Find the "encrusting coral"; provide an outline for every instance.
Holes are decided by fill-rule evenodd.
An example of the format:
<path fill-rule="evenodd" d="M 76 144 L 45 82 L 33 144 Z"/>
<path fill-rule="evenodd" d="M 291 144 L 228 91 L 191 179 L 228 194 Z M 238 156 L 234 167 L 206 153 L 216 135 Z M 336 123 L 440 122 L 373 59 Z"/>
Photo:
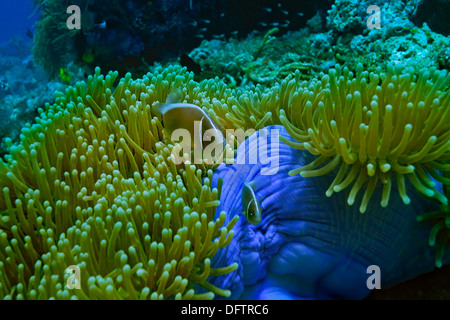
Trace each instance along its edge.
<path fill-rule="evenodd" d="M 211 299 L 216 294 L 227 296 L 229 292 L 216 287 L 206 281 L 210 275 L 220 276 L 234 270 L 237 264 L 215 270 L 209 265 L 217 250 L 229 244 L 233 235 L 232 228 L 237 219 L 224 226 L 224 213 L 214 220 L 215 210 L 220 195 L 217 189 L 211 190 L 212 169 L 200 169 L 186 161 L 184 168 L 178 169 L 171 160 L 171 141 L 165 136 L 159 119 L 152 114 L 151 106 L 154 101 L 163 101 L 172 86 L 184 83 L 191 88 L 193 75 L 177 67 L 158 71 L 134 82 L 128 73 L 113 90 L 117 72 L 103 76 L 97 67 L 95 75 L 89 77 L 87 85 L 83 82 L 55 95 L 56 102 L 42 110 L 34 125 L 23 128 L 20 145 L 10 145 L 10 154 L 0 164 L 0 183 L 3 194 L 0 200 L 0 299 Z M 65 285 L 70 275 L 66 270 L 71 264 L 80 267 L 80 290 L 71 290 Z"/>

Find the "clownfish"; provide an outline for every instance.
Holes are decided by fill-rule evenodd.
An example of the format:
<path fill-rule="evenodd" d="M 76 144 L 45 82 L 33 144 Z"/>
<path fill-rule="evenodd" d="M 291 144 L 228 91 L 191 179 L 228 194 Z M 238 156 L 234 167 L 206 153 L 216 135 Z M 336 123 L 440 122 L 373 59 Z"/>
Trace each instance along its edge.
<path fill-rule="evenodd" d="M 191 146 L 198 147 L 203 151 L 210 143 L 214 142 L 215 145 L 222 144 L 222 151 L 225 144 L 225 138 L 220 128 L 210 116 L 200 107 L 196 105 L 188 103 L 182 103 L 182 92 L 180 88 L 176 88 L 169 93 L 165 103 L 157 103 L 152 107 L 152 111 L 157 114 L 162 115 L 164 126 L 170 136 L 176 129 L 184 129 L 189 132 L 191 139 Z"/>
<path fill-rule="evenodd" d="M 249 223 L 255 225 L 259 224 L 262 220 L 262 209 L 254 191 L 254 187 L 255 187 L 253 182 L 245 182 L 243 186 L 241 198 L 243 207 L 243 214 Z"/>

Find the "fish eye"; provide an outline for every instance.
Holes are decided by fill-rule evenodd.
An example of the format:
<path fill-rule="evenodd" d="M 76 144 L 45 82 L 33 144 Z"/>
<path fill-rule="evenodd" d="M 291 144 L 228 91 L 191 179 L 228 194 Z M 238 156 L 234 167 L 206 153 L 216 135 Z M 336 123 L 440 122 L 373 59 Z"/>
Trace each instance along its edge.
<path fill-rule="evenodd" d="M 250 216 L 248 217 L 253 217 L 255 214 L 253 210 L 249 210 L 248 214 Z"/>

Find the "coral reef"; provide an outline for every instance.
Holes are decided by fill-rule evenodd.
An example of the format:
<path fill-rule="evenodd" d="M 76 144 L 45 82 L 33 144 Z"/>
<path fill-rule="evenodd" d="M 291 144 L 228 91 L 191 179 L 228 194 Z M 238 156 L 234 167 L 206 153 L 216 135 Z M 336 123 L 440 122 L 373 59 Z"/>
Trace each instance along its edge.
<path fill-rule="evenodd" d="M 269 88 L 296 70 L 300 70 L 302 79 L 310 79 L 314 76 L 334 65 L 334 62 L 324 63 L 330 55 L 329 50 L 331 38 L 326 34 L 309 34 L 307 30 L 293 31 L 277 38 L 278 28 L 274 28 L 263 35 L 250 34 L 246 39 L 240 41 L 236 39 L 203 41 L 200 46 L 192 51 L 189 56 L 200 64 L 202 70 L 201 77 L 208 77 L 217 76 L 221 77 L 232 87 L 240 86 L 244 87 L 248 84 L 259 84 Z"/>
<path fill-rule="evenodd" d="M 92 70 L 94 66 L 100 66 L 105 69 L 118 69 L 120 73 L 133 72 L 139 75 L 145 74 L 150 64 L 156 61 L 166 62 L 174 59 L 198 46 L 203 39 L 212 39 L 216 37 L 244 37 L 254 30 L 265 30 L 268 24 L 280 27 L 282 34 L 288 30 L 296 30 L 305 25 L 306 19 L 314 16 L 320 7 L 329 7 L 328 0 L 319 0 L 302 6 L 303 13 L 298 10 L 298 3 L 294 1 L 261 0 L 256 3 L 254 1 L 224 0 L 207 1 L 165 0 L 152 1 L 140 0 L 113 1 L 105 0 L 92 1 L 86 0 L 71 1 L 70 5 L 78 5 L 81 10 L 81 30 L 67 30 L 65 24 L 68 17 L 66 10 L 69 4 L 67 1 L 52 0 L 34 0 L 41 16 L 36 25 L 35 50 L 36 59 L 49 73 L 54 74 L 69 61 L 73 61 L 80 65 Z"/>
<path fill-rule="evenodd" d="M 7 149 L 5 142 L 5 138 L 9 138 L 14 143 L 19 141 L 19 136 L 23 127 L 34 122 L 36 116 L 38 116 L 38 108 L 43 106 L 47 103 L 54 103 L 54 91 L 63 91 L 67 88 L 67 84 L 63 84 L 60 79 L 49 80 L 49 77 L 42 67 L 33 63 L 33 57 L 31 51 L 32 42 L 24 43 L 21 38 L 15 38 L 8 42 L 0 45 L 0 68 L 2 72 L 0 79 L 0 156 L 4 156 Z M 70 62 L 67 68 L 70 73 L 72 79 L 71 85 L 84 78 L 83 72 Z"/>
<path fill-rule="evenodd" d="M 387 2 L 383 0 L 368 1 L 340 0 L 336 0 L 328 12 L 327 21 L 327 26 L 331 31 L 343 34 L 343 33 L 356 34 L 367 33 L 371 30 L 367 26 L 367 21 L 370 15 L 367 13 L 367 9 L 372 5 L 380 7 L 381 23 L 380 28 L 390 28 L 407 27 L 412 25 L 408 18 L 417 5 L 410 1 L 406 2 L 399 0 L 395 0 Z"/>
<path fill-rule="evenodd" d="M 253 32 L 244 39 L 221 39 L 204 40 L 199 47 L 190 52 L 189 56 L 201 66 L 202 76 L 206 78 L 216 76 L 223 78 L 231 86 L 244 86 L 249 84 L 261 84 L 269 87 L 282 80 L 288 74 L 297 69 L 302 70 L 302 79 L 311 79 L 319 76 L 321 71 L 325 72 L 337 63 L 354 71 L 357 64 L 362 63 L 366 71 L 375 71 L 378 66 L 385 70 L 388 63 L 402 63 L 416 68 L 416 73 L 422 68 L 431 66 L 450 70 L 450 41 L 448 37 L 439 33 L 413 18 L 420 9 L 417 2 L 389 1 L 366 1 L 338 0 L 328 11 L 326 18 L 326 30 L 324 30 L 322 16 L 318 13 L 306 22 L 306 28 L 290 30 L 284 35 L 266 28 L 266 32 Z M 367 8 L 371 5 L 379 5 L 381 17 L 380 29 L 368 29 L 367 24 L 368 17 Z M 271 41 L 263 42 L 266 34 L 270 34 Z"/>
<path fill-rule="evenodd" d="M 57 1 L 53 0 L 47 1 L 41 1 L 35 0 L 35 6 L 43 6 L 40 11 L 40 17 L 36 25 L 36 31 L 34 35 L 33 56 L 37 64 L 40 65 L 53 77 L 58 74 L 60 68 L 65 68 L 68 63 L 72 61 L 73 54 L 76 50 L 74 38 L 77 34 L 78 29 L 68 29 L 66 23 L 67 16 L 66 12 L 69 5 L 67 1 Z"/>
<path fill-rule="evenodd" d="M 23 39 L 15 38 L 7 43 L 0 45 L 0 69 L 2 70 L 0 96 L 0 155 L 3 156 L 7 148 L 5 144 L 4 138 L 8 137 L 14 142 L 18 141 L 21 130 L 26 124 L 32 122 L 38 114 L 37 111 L 38 107 L 53 100 L 53 95 L 55 90 L 62 90 L 65 86 L 61 85 L 56 81 L 49 82 L 48 77 L 42 67 L 33 64 L 33 58 L 31 54 L 31 43 L 23 43 Z"/>
<path fill-rule="evenodd" d="M 427 25 L 414 18 L 414 14 L 420 11 L 417 1 L 404 2 L 398 0 L 386 2 L 382 1 L 366 1 L 338 0 L 328 12 L 327 25 L 333 37 L 337 58 L 337 62 L 354 70 L 354 66 L 359 62 L 363 63 L 366 70 L 372 71 L 379 66 L 385 66 L 389 63 L 399 62 L 413 66 L 419 70 L 424 67 L 433 66 L 450 70 L 450 58 L 448 50 L 449 44 L 449 38 L 430 29 Z M 380 29 L 369 29 L 366 24 L 370 14 L 366 12 L 369 5 L 377 5 L 380 9 Z"/>
<path fill-rule="evenodd" d="M 450 68 L 450 57 L 448 47 L 450 43 L 449 38 L 433 32 L 425 25 L 421 27 L 399 27 L 395 29 L 390 28 L 380 29 L 383 31 L 372 30 L 368 35 L 357 35 L 353 37 L 338 37 L 336 47 L 338 62 L 349 67 L 359 62 L 363 63 L 366 69 L 372 71 L 379 66 L 384 66 L 388 63 L 401 63 L 416 67 L 417 71 L 422 68 L 432 66 L 449 70 Z M 391 30 L 396 32 L 390 33 Z"/>

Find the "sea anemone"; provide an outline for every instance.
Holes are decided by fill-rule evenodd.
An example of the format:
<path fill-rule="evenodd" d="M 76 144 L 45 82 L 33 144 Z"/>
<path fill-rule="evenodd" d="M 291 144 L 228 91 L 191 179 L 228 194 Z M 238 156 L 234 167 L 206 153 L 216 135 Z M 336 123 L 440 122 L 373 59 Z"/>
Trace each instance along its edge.
<path fill-rule="evenodd" d="M 282 124 L 297 142 L 280 137 L 283 142 L 294 148 L 307 150 L 313 158 L 309 163 L 289 172 L 294 175 L 299 174 L 304 177 L 335 174 L 335 178 L 325 193 L 328 197 L 345 189 L 351 189 L 346 203 L 353 206 L 359 192 L 365 189 L 360 206 L 360 212 L 365 212 L 376 187 L 382 187 L 381 206 L 388 207 L 393 182 L 404 204 L 411 203 L 406 190 L 412 186 L 426 197 L 438 202 L 442 209 L 435 212 L 425 212 L 417 218 L 419 222 L 424 221 L 435 224 L 428 243 L 432 246 L 439 242 L 436 265 L 441 266 L 440 260 L 445 248 L 450 242 L 450 217 L 448 204 L 450 184 L 450 101 L 449 92 L 450 76 L 445 70 L 425 69 L 416 74 L 414 68 L 405 68 L 401 65 L 388 65 L 386 73 L 379 68 L 374 72 L 363 71 L 363 64 L 358 64 L 355 73 L 338 65 L 318 79 L 302 82 L 299 70 L 268 90 L 258 85 L 231 93 L 227 89 L 227 99 L 214 99 L 202 102 L 208 107 L 213 118 L 227 128 L 260 129 L 265 126 Z M 443 185 L 444 193 L 440 192 Z"/>
<path fill-rule="evenodd" d="M 355 75 L 346 68 L 338 66 L 320 79 L 298 89 L 296 81 L 287 79 L 288 95 L 283 98 L 287 105 L 279 111 L 281 123 L 297 142 L 293 142 L 281 137 L 282 141 L 295 148 L 308 150 L 311 154 L 317 156 L 311 163 L 290 171 L 291 175 L 299 174 L 306 178 L 327 174 L 339 167 L 336 176 L 326 192 L 327 196 L 352 187 L 346 203 L 353 205 L 359 192 L 365 188 L 360 207 L 360 212 L 365 212 L 372 194 L 380 181 L 383 187 L 380 206 L 384 207 L 388 205 L 392 182 L 396 181 L 401 199 L 406 204 L 410 203 L 406 188 L 405 177 L 425 197 L 432 198 L 446 206 L 448 202 L 447 197 L 441 193 L 436 186 L 436 181 L 448 185 L 449 181 L 443 174 L 450 172 L 450 96 L 449 92 L 450 76 L 447 72 L 434 69 L 422 70 L 417 78 L 412 71 L 399 66 L 388 65 L 386 74 L 380 71 L 367 73 L 359 63 Z"/>
<path fill-rule="evenodd" d="M 116 84 L 117 72 L 102 76 L 99 68 L 88 80 L 55 95 L 55 103 L 40 111 L 35 124 L 23 128 L 19 145 L 8 142 L 10 154 L 0 161 L 0 187 L 4 195 L 0 199 L 0 298 L 24 299 L 210 299 L 216 295 L 229 296 L 231 292 L 215 286 L 208 281 L 209 276 L 220 277 L 237 269 L 236 263 L 218 268 L 212 268 L 214 255 L 231 243 L 237 216 L 228 220 L 224 212 L 216 212 L 220 197 L 220 187 L 212 188 L 213 165 L 193 165 L 188 161 L 177 167 L 172 160 L 173 143 L 165 130 L 161 118 L 151 111 L 155 103 L 164 102 L 172 88 L 182 88 L 183 102 L 198 105 L 225 129 L 260 129 L 268 125 L 281 124 L 295 141 L 280 137 L 288 146 L 306 150 L 317 158 L 310 163 L 289 172 L 308 177 L 337 173 L 326 193 L 327 197 L 351 186 L 347 203 L 352 206 L 359 191 L 366 188 L 359 211 L 364 212 L 380 180 L 382 185 L 381 206 L 387 207 L 393 181 L 397 182 L 399 195 L 406 205 L 410 201 L 406 192 L 409 182 L 423 195 L 440 203 L 444 210 L 418 219 L 439 219 L 429 238 L 448 227 L 448 196 L 441 193 L 437 184 L 449 185 L 450 133 L 449 74 L 433 69 L 424 70 L 417 76 L 400 66 L 389 66 L 387 72 L 365 72 L 359 64 L 355 73 L 339 66 L 312 82 L 300 81 L 300 73 L 296 72 L 271 89 L 256 86 L 247 90 L 232 90 L 217 78 L 195 83 L 193 74 L 180 67 L 157 68 L 141 79 L 133 80 L 129 73 Z M 66 271 L 72 265 L 80 268 L 80 290 L 67 288 L 71 274 Z"/>
<path fill-rule="evenodd" d="M 23 128 L 19 145 L 9 143 L 10 155 L 0 162 L 0 187 L 4 195 L 0 199 L 0 299 L 212 299 L 215 294 L 227 296 L 231 293 L 207 282 L 210 275 L 219 276 L 237 269 L 236 264 L 217 269 L 211 268 L 211 260 L 219 249 L 228 245 L 232 238 L 235 219 L 224 225 L 225 212 L 214 219 L 220 193 L 216 188 L 211 190 L 212 170 L 199 168 L 186 161 L 184 168 L 177 168 L 170 158 L 173 144 L 165 134 L 160 119 L 152 114 L 151 105 L 157 101 L 164 101 L 172 86 L 187 86 L 193 90 L 198 84 L 191 81 L 194 75 L 179 67 L 160 68 L 138 80 L 132 80 L 129 73 L 115 86 L 117 71 L 102 76 L 99 68 L 88 80 L 55 95 L 55 103 L 42 110 L 34 125 Z M 67 270 L 72 265 L 80 269 L 79 289 L 69 289 L 67 282 L 72 280 Z"/>

